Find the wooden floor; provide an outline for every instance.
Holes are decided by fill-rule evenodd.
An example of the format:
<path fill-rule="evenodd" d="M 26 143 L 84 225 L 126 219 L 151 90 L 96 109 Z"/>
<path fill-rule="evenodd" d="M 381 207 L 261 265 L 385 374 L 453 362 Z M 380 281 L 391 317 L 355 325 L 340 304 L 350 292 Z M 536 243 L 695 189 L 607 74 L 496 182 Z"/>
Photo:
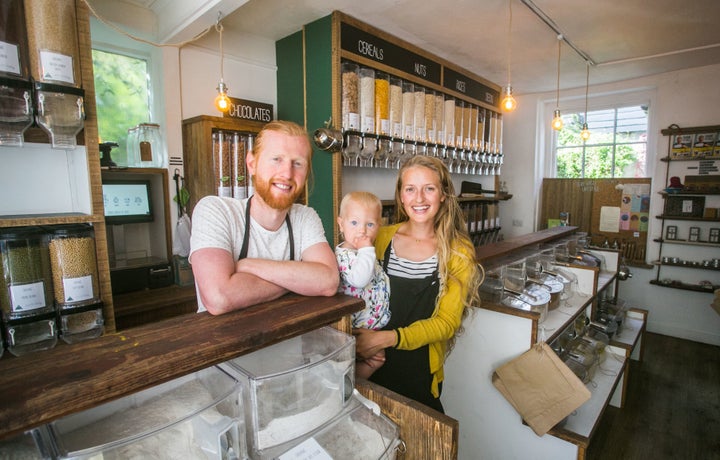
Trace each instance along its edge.
<path fill-rule="evenodd" d="M 694 459 L 720 459 L 720 347 L 670 337 L 647 332 L 644 339 L 644 354 L 642 362 L 632 361 L 630 367 L 626 404 L 623 409 L 608 406 L 587 450 L 587 460 L 616 459 L 620 460 L 645 459 L 659 460 Z"/>

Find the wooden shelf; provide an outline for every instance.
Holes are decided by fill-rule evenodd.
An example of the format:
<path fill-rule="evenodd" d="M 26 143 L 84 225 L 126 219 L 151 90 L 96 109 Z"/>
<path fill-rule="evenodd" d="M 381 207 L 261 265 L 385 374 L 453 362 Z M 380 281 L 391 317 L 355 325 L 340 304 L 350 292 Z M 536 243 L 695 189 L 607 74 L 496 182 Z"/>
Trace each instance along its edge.
<path fill-rule="evenodd" d="M 707 288 L 697 285 L 689 284 L 674 280 L 670 284 L 655 280 L 650 280 L 650 284 L 663 287 L 697 292 L 711 293 L 712 294 L 715 290 L 720 289 L 720 286 L 714 285 L 711 287 Z"/>
<path fill-rule="evenodd" d="M 720 243 L 713 243 L 706 241 L 699 241 L 695 242 L 686 240 L 678 239 L 672 240 L 674 239 L 667 239 L 657 238 L 652 240 L 659 243 L 668 244 L 684 245 L 693 246 L 720 247 Z"/>
<path fill-rule="evenodd" d="M 219 316 L 213 316 L 208 313 L 188 314 L 72 345 L 60 344 L 53 349 L 18 357 L 3 357 L 0 361 L 0 407 L 0 439 L 20 433 L 63 416 L 86 409 L 214 365 L 319 327 L 339 321 L 364 307 L 363 301 L 349 296 L 309 297 L 287 295 L 277 300 Z"/>
<path fill-rule="evenodd" d="M 680 216 L 658 215 L 657 214 L 656 218 L 666 220 L 674 220 L 695 221 L 718 222 L 720 222 L 720 218 L 710 218 L 700 217 Z"/>

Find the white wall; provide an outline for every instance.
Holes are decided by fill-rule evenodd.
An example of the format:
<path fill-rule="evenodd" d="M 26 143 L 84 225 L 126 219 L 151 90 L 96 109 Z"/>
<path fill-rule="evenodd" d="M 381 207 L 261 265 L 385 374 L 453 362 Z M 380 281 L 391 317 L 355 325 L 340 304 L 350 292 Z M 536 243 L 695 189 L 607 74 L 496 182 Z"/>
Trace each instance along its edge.
<path fill-rule="evenodd" d="M 668 73 L 650 77 L 590 88 L 590 106 L 613 97 L 634 97 L 637 92 L 650 99 L 650 114 L 648 148 L 650 157 L 654 154 L 647 172 L 653 177 L 653 192 L 651 196 L 651 216 L 661 214 L 663 202 L 655 192 L 664 188 L 666 163 L 659 161 L 666 153 L 667 140 L 660 134 L 660 130 L 674 123 L 682 127 L 715 125 L 720 124 L 717 109 L 720 104 L 720 93 L 717 89 L 717 75 L 720 70 L 720 64 Z M 545 137 L 548 130 L 549 119 L 544 115 L 547 103 L 554 105 L 554 93 L 526 95 L 518 97 L 518 110 L 504 116 L 504 150 L 506 158 L 502 176 L 514 198 L 501 206 L 505 237 L 520 235 L 534 231 L 537 218 L 537 202 L 544 173 L 544 157 L 548 147 Z M 633 279 L 621 282 L 619 296 L 632 305 L 650 310 L 647 327 L 649 331 L 706 343 L 720 345 L 720 316 L 710 306 L 712 295 L 649 285 L 649 280 L 655 279 L 655 269 L 632 268 Z M 648 263 L 658 258 L 658 244 L 651 241 L 660 236 L 660 220 L 651 218 L 649 230 Z M 584 88 L 561 92 L 560 107 L 568 109 L 584 102 Z M 720 253 L 705 256 L 697 255 L 695 260 L 718 257 Z"/>

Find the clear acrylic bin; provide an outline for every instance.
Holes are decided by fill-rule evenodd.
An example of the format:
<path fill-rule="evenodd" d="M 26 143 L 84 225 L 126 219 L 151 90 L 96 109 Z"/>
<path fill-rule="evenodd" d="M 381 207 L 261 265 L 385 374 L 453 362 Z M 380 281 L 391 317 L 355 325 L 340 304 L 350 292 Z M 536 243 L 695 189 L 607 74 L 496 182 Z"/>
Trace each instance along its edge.
<path fill-rule="evenodd" d="M 318 458 L 331 458 L 335 460 L 391 460 L 396 458 L 397 452 L 401 449 L 402 443 L 399 437 L 399 427 L 382 413 L 376 403 L 368 400 L 356 392 L 347 406 L 339 415 L 301 440 L 297 440 L 287 445 L 277 447 L 264 453 L 262 459 L 308 458 L 299 456 L 298 452 L 318 452 Z"/>
<path fill-rule="evenodd" d="M 323 327 L 218 365 L 238 379 L 242 387 L 248 434 L 248 450 L 254 458 L 261 456 L 263 451 L 301 437 L 323 425 L 338 415 L 350 400 L 354 388 L 355 338 L 330 327 Z"/>
<path fill-rule="evenodd" d="M 195 373 L 58 420 L 48 424 L 54 449 L 59 459 L 90 459 L 101 458 L 105 460 L 138 458 L 167 459 L 246 459 L 244 426 L 238 382 L 217 367 L 211 367 Z"/>
<path fill-rule="evenodd" d="M 0 459 L 35 460 L 35 459 L 42 460 L 51 459 L 52 455 L 48 448 L 45 426 L 42 426 L 38 428 L 30 430 L 18 435 L 0 440 Z"/>

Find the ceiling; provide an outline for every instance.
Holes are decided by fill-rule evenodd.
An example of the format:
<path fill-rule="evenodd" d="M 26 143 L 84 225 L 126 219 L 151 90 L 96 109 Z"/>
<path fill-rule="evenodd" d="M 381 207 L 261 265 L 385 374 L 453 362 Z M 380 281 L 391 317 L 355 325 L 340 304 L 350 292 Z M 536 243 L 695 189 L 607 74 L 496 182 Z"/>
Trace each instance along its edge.
<path fill-rule="evenodd" d="M 516 94 L 555 91 L 558 78 L 558 30 L 578 51 L 564 40 L 560 46 L 560 89 L 583 87 L 586 81 L 586 62 L 590 63 L 590 85 L 608 83 L 681 69 L 720 63 L 720 0 L 366 0 L 204 0 L 176 0 L 171 8 L 178 10 L 178 3 L 205 4 L 204 16 L 196 12 L 194 21 L 185 20 L 175 29 L 201 30 L 216 20 L 218 10 L 223 13 L 222 23 L 225 30 L 276 40 L 298 31 L 306 24 L 339 10 L 502 86 L 507 84 L 510 61 L 510 81 Z M 169 2 L 162 0 L 125 0 L 155 11 L 160 18 L 160 9 Z M 207 37 L 208 45 L 217 41 L 215 37 Z M 548 19 L 543 21 L 531 7 Z"/>

